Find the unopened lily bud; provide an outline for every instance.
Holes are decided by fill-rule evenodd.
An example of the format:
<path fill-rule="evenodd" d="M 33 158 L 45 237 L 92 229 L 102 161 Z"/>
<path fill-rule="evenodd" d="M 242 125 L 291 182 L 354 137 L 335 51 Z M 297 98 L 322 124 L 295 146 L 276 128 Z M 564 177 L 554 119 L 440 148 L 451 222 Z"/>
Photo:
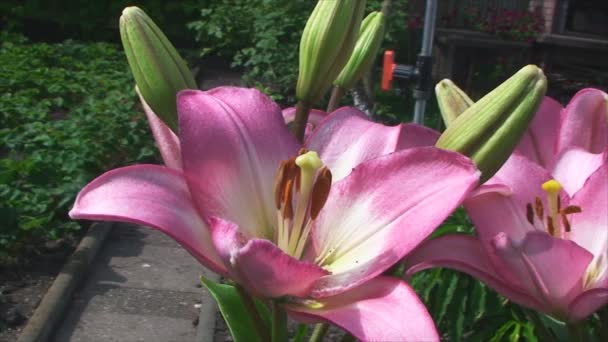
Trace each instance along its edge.
<path fill-rule="evenodd" d="M 176 93 L 183 89 L 197 89 L 196 83 L 187 65 L 167 38 L 153 21 L 139 7 L 127 7 L 123 11 L 120 21 L 120 30 L 121 38 L 127 59 L 139 90 L 144 99 L 151 108 L 173 131 L 177 131 L 177 120 Z"/>
<path fill-rule="evenodd" d="M 336 79 L 333 84 L 344 89 L 351 89 L 357 81 L 368 71 L 374 61 L 383 38 L 384 32 L 384 20 L 382 12 L 372 12 L 362 21 L 358 39 L 349 60 Z"/>
<path fill-rule="evenodd" d="M 514 75 L 470 107 L 450 124 L 437 141 L 436 146 L 442 148 L 459 152 L 470 157 L 482 172 L 481 183 L 495 174 L 508 158 L 522 137 L 539 106 L 545 94 L 547 83 L 546 78 L 541 69 L 533 65 L 528 65 L 520 70 Z"/>
<path fill-rule="evenodd" d="M 435 92 L 439 107 L 445 126 L 447 127 L 461 114 L 474 104 L 474 101 L 461 89 L 448 79 L 444 79 L 437 84 L 435 88 Z"/>
<path fill-rule="evenodd" d="M 366 0 L 319 0 L 307 22 L 301 38 L 299 53 L 299 75 L 296 90 L 297 99 L 310 105 L 318 102 L 349 59 L 358 36 Z"/>

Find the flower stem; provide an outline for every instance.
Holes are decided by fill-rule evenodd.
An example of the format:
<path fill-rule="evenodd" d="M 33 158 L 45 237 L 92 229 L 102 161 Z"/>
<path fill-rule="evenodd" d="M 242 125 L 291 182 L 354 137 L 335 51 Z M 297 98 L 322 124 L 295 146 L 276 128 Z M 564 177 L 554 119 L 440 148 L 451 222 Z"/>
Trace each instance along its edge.
<path fill-rule="evenodd" d="M 334 86 L 332 90 L 331 96 L 328 105 L 327 109 L 327 113 L 330 113 L 334 111 L 339 106 L 340 102 L 341 99 L 344 93 L 344 89 L 338 86 Z"/>
<path fill-rule="evenodd" d="M 287 332 L 287 316 L 285 310 L 275 301 L 271 301 L 272 315 L 272 342 L 281 342 L 288 341 Z"/>
<path fill-rule="evenodd" d="M 258 336 L 262 341 L 268 341 L 269 339 L 268 329 L 261 318 L 257 309 L 256 308 L 255 303 L 253 299 L 242 287 L 237 285 L 236 288 L 239 295 L 243 303 L 245 308 L 254 322 L 255 329 Z"/>
<path fill-rule="evenodd" d="M 302 324 L 298 324 L 295 337 L 294 338 L 294 342 L 303 342 L 306 335 L 308 331 L 309 325 L 301 323 Z"/>
<path fill-rule="evenodd" d="M 329 326 L 328 324 L 324 323 L 320 323 L 316 324 L 311 336 L 309 340 L 309 342 L 320 342 L 323 340 L 324 336 L 328 330 Z"/>
<path fill-rule="evenodd" d="M 308 119 L 309 114 L 311 107 L 311 105 L 302 101 L 298 101 L 296 105 L 296 111 L 293 128 L 293 133 L 300 142 L 303 142 L 306 126 Z"/>

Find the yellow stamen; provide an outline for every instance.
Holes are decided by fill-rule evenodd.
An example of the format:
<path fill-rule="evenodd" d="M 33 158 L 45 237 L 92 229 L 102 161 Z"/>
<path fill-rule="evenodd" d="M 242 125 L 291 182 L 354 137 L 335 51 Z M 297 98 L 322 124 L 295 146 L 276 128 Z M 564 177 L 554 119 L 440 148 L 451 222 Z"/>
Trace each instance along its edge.
<path fill-rule="evenodd" d="M 558 225 L 556 231 L 549 233 L 558 237 L 563 237 L 563 233 L 561 228 L 559 226 L 559 193 L 562 187 L 558 181 L 552 179 L 542 184 L 542 188 L 547 194 L 547 199 L 549 212 L 548 213 L 550 220 L 553 225 Z"/>
<path fill-rule="evenodd" d="M 289 241 L 289 250 L 295 253 L 297 246 L 303 228 L 304 221 L 308 207 L 310 197 L 314 183 L 315 178 L 317 171 L 324 165 L 315 151 L 309 151 L 297 157 L 295 161 L 295 164 L 300 167 L 300 194 L 298 198 L 292 229 Z"/>

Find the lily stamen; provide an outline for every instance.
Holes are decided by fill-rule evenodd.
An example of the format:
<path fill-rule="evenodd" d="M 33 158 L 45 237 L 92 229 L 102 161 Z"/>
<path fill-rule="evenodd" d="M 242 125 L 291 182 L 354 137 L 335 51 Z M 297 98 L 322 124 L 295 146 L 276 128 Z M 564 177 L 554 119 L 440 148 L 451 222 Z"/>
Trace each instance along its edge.
<path fill-rule="evenodd" d="M 546 193 L 548 206 L 549 208 L 546 218 L 543 217 L 545 211 L 541 199 L 535 196 L 534 209 L 531 203 L 526 204 L 526 218 L 529 223 L 534 225 L 534 213 L 537 216 L 542 224 L 546 222 L 545 227 L 546 231 L 552 236 L 562 238 L 568 238 L 567 234 L 571 232 L 571 225 L 566 215 L 583 212 L 579 206 L 569 205 L 564 208 L 561 208 L 561 201 L 558 193 L 561 191 L 561 184 L 555 180 L 550 180 L 542 184 L 542 188 Z"/>
<path fill-rule="evenodd" d="M 298 157 L 282 162 L 279 168 L 275 182 L 275 199 L 278 211 L 277 219 L 278 225 L 276 238 L 277 244 L 282 250 L 296 258 L 300 258 L 307 243 L 313 222 L 319 214 L 327 199 L 331 185 L 331 172 L 323 165 L 316 152 L 300 149 Z M 294 190 L 297 195 L 294 198 Z"/>

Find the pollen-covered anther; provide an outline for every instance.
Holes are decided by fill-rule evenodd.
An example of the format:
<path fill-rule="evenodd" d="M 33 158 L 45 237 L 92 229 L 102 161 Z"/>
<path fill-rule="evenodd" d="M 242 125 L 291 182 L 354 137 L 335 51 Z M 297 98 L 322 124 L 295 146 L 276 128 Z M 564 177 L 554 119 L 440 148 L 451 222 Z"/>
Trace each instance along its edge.
<path fill-rule="evenodd" d="M 526 205 L 526 217 L 528 222 L 533 225 L 534 223 L 534 213 L 531 202 Z"/>
<path fill-rule="evenodd" d="M 331 171 L 326 167 L 320 168 L 320 170 L 312 190 L 310 212 L 310 216 L 314 221 L 325 204 L 327 200 L 331 186 L 332 180 L 332 176 Z"/>
<path fill-rule="evenodd" d="M 281 206 L 282 210 L 281 211 L 283 218 L 291 220 L 294 214 L 293 209 L 292 199 L 293 193 L 293 184 L 294 180 L 291 179 L 286 182 L 285 188 L 284 186 L 281 202 Z"/>
<path fill-rule="evenodd" d="M 542 223 L 544 215 L 544 210 L 542 202 L 540 198 L 539 197 L 535 197 L 535 212 L 537 216 Z"/>

